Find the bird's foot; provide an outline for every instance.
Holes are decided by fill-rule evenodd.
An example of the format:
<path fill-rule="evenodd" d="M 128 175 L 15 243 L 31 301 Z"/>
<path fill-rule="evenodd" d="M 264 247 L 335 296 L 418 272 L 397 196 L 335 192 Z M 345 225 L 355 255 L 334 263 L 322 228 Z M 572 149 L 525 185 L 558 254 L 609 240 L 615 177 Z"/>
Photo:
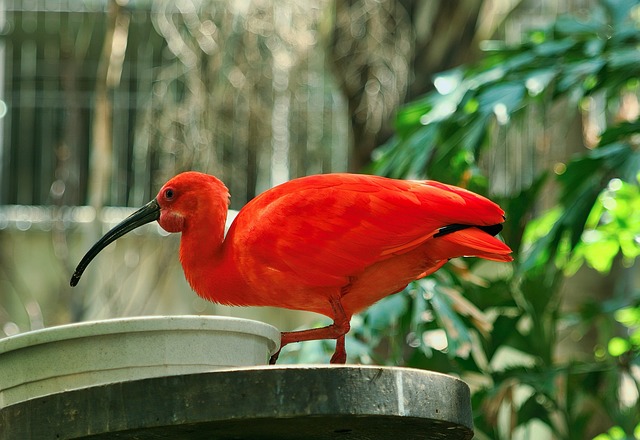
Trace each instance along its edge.
<path fill-rule="evenodd" d="M 330 360 L 330 364 L 345 364 L 347 355 L 346 356 L 345 341 L 345 334 L 336 339 L 336 348 L 334 353 Z"/>
<path fill-rule="evenodd" d="M 280 351 L 279 349 L 276 353 L 271 356 L 269 361 L 269 365 L 275 365 L 280 353 Z"/>
<path fill-rule="evenodd" d="M 333 356 L 331 357 L 330 362 L 332 364 L 345 364 L 346 362 L 346 353 L 341 353 L 335 352 Z"/>

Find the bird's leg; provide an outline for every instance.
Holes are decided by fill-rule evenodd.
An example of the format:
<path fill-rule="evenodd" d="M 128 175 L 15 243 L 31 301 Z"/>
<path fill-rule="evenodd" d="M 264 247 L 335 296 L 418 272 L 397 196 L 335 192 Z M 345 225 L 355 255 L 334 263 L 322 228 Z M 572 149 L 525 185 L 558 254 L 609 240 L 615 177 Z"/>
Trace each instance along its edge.
<path fill-rule="evenodd" d="M 334 312 L 334 323 L 325 327 L 298 331 L 286 332 L 281 332 L 281 341 L 280 350 L 273 355 L 270 360 L 269 364 L 275 364 L 278 358 L 280 351 L 285 345 L 296 342 L 325 339 L 336 339 L 336 351 L 331 359 L 331 363 L 346 363 L 345 339 L 345 335 L 350 329 L 350 316 L 347 316 L 339 300 L 337 299 L 331 299 L 331 305 Z"/>

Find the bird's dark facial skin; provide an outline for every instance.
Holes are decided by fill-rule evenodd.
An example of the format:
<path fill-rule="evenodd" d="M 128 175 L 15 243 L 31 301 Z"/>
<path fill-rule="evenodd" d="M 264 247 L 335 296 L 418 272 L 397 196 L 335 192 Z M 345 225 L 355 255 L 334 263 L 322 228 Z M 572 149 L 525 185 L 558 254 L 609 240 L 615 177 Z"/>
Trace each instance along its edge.
<path fill-rule="evenodd" d="M 160 215 L 160 207 L 156 199 L 150 202 L 132 214 L 109 231 L 98 241 L 92 247 L 84 256 L 78 265 L 70 281 L 72 287 L 77 285 L 84 271 L 88 265 L 98 253 L 112 242 L 129 232 L 143 225 L 159 219 Z"/>

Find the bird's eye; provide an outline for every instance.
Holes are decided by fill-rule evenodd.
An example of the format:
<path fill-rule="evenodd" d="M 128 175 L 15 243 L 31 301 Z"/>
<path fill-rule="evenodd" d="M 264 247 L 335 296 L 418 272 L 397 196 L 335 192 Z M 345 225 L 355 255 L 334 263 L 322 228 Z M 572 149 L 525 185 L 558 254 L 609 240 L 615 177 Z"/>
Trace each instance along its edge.
<path fill-rule="evenodd" d="M 167 200 L 172 200 L 174 197 L 175 193 L 173 189 L 169 188 L 165 190 L 164 195 Z"/>

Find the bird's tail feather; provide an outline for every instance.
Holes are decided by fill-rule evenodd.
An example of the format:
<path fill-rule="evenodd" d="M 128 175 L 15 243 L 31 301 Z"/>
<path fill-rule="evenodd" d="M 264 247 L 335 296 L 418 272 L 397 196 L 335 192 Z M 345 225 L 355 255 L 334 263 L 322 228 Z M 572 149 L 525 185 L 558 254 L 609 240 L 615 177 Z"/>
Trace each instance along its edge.
<path fill-rule="evenodd" d="M 438 244 L 439 251 L 449 255 L 449 258 L 460 256 L 473 256 L 495 261 L 508 262 L 512 261 L 511 250 L 504 242 L 484 231 L 475 227 L 471 227 L 446 234 L 438 238 L 439 246 Z"/>

